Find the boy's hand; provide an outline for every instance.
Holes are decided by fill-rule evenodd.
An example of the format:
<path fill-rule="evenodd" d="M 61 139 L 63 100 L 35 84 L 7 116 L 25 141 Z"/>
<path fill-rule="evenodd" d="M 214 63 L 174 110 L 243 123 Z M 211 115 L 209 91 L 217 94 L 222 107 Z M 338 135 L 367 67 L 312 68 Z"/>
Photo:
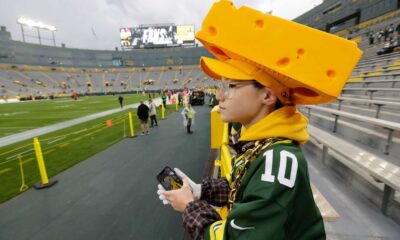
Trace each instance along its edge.
<path fill-rule="evenodd" d="M 183 185 L 180 189 L 168 191 L 166 191 L 162 194 L 165 196 L 165 200 L 167 200 L 175 210 L 179 212 L 183 212 L 185 209 L 188 203 L 189 203 L 195 200 L 194 199 L 191 189 L 189 185 L 189 181 L 187 177 L 185 177 L 181 180 L 183 180 Z"/>

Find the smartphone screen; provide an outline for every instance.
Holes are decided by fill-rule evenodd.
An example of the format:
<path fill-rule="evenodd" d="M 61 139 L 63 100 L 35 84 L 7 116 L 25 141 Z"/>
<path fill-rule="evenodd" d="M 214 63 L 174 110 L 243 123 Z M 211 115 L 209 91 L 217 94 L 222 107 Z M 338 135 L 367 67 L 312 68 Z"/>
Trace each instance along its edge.
<path fill-rule="evenodd" d="M 182 187 L 183 183 L 182 179 L 179 177 L 173 169 L 167 166 L 157 175 L 157 179 L 164 188 L 166 190 L 174 190 L 178 189 Z"/>

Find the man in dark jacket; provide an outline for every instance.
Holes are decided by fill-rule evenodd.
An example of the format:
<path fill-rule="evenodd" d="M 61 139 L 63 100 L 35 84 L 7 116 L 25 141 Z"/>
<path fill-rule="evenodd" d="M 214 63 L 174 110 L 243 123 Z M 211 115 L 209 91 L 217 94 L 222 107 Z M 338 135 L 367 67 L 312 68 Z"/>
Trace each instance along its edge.
<path fill-rule="evenodd" d="M 141 122 L 141 135 L 144 135 L 146 130 L 146 134 L 149 134 L 148 121 L 149 116 L 149 112 L 150 110 L 148 106 L 143 103 L 143 101 L 140 101 L 140 105 L 138 107 L 137 111 L 137 115 Z"/>
<path fill-rule="evenodd" d="M 120 95 L 119 94 L 118 100 L 120 104 L 121 110 L 123 107 L 123 102 L 124 98 Z"/>

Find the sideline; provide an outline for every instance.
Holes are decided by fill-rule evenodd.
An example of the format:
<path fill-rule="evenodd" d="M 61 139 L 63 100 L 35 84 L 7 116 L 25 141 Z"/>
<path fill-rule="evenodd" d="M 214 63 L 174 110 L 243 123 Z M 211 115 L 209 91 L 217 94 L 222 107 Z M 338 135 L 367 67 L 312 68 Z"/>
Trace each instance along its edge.
<path fill-rule="evenodd" d="M 0 148 L 5 146 L 38 136 L 56 131 L 85 122 L 123 111 L 130 108 L 137 108 L 140 103 L 134 103 L 136 104 L 127 105 L 122 108 L 117 108 L 110 110 L 105 111 L 75 119 L 66 121 L 59 123 L 31 130 L 26 131 L 1 138 L 0 139 Z M 157 106 L 161 104 L 161 97 L 154 99 L 154 101 Z"/>

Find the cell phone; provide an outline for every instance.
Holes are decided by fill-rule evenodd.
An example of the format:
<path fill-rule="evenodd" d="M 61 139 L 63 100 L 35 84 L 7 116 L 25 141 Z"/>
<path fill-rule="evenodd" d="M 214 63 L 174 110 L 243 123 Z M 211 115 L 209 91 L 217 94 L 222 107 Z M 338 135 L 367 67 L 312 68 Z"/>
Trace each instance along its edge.
<path fill-rule="evenodd" d="M 183 183 L 182 179 L 179 177 L 173 169 L 167 166 L 157 175 L 157 179 L 159 183 L 163 186 L 165 190 L 174 190 L 178 189 L 182 187 Z"/>

